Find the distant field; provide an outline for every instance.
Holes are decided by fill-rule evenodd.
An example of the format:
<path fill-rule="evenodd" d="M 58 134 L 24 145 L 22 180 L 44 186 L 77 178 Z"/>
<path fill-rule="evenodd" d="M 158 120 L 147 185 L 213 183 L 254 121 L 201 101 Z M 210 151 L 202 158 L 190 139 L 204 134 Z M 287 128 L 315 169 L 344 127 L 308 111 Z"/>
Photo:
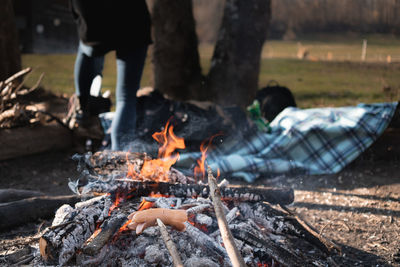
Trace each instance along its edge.
<path fill-rule="evenodd" d="M 268 41 L 263 49 L 260 76 L 260 87 L 265 86 L 270 80 L 274 80 L 292 90 L 300 107 L 333 106 L 353 105 L 362 102 L 367 103 L 400 100 L 400 39 L 390 37 L 374 36 L 367 38 L 368 42 L 366 58 L 366 62 L 360 62 L 362 39 L 354 39 L 338 36 L 334 39 L 321 36 L 317 39 L 305 38 L 300 42 L 302 47 L 306 48 L 313 60 L 301 60 L 297 59 L 298 42 L 288 41 Z M 73 81 L 73 70 L 75 55 L 60 55 L 56 54 L 44 55 L 27 54 L 22 57 L 24 66 L 30 66 L 35 68 L 35 72 L 27 85 L 33 84 L 40 73 L 45 72 L 45 78 L 42 83 L 43 87 L 57 93 L 72 94 L 74 90 Z M 116 79 L 115 62 L 115 54 L 111 53 L 106 57 L 103 84 L 103 90 L 110 89 L 113 93 Z M 201 63 L 203 67 L 203 72 L 207 73 L 213 49 L 211 45 L 200 45 Z M 152 72 L 150 60 L 147 61 L 141 86 L 152 86 Z M 392 63 L 386 63 L 389 54 Z"/>

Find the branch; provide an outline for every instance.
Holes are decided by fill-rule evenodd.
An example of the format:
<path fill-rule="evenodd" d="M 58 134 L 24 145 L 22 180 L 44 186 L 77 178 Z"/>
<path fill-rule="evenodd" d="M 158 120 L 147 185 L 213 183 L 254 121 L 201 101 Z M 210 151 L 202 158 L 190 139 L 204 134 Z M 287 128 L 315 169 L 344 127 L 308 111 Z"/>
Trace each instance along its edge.
<path fill-rule="evenodd" d="M 240 253 L 235 244 L 234 239 L 228 225 L 223 209 L 221 201 L 221 195 L 215 179 L 213 176 L 210 166 L 208 169 L 208 182 L 210 190 L 210 195 L 212 199 L 217 220 L 225 247 L 232 264 L 234 267 L 239 266 L 246 266 L 246 265 Z"/>
<path fill-rule="evenodd" d="M 164 224 L 161 220 L 157 218 L 157 223 L 159 227 L 163 240 L 173 260 L 173 262 L 174 266 L 179 267 L 183 267 L 183 265 L 179 254 L 176 247 L 169 234 Z"/>

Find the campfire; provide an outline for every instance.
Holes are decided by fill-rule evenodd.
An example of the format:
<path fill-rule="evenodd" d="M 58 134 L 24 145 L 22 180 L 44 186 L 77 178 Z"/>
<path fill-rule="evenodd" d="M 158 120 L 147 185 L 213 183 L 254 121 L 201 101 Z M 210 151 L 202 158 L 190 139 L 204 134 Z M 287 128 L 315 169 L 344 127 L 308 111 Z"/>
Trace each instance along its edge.
<path fill-rule="evenodd" d="M 174 134 L 172 125 L 168 122 L 163 131 L 153 134 L 153 138 L 160 144 L 158 158 L 154 159 L 143 153 L 131 153 L 105 151 L 79 156 L 84 178 L 79 181 L 70 183 L 71 189 L 81 197 L 82 201 L 73 206 L 64 205 L 58 209 L 52 224 L 42 236 L 39 243 L 41 257 L 36 257 L 34 265 L 58 265 L 153 266 L 302 266 L 307 265 L 326 266 L 335 247 L 288 213 L 286 206 L 294 201 L 293 189 L 231 185 L 224 179 L 215 177 L 210 168 L 206 169 L 206 158 L 210 140 L 201 145 L 202 154 L 192 178 L 173 168 L 173 164 L 178 160 L 179 154 L 176 150 L 185 148 L 185 141 Z"/>

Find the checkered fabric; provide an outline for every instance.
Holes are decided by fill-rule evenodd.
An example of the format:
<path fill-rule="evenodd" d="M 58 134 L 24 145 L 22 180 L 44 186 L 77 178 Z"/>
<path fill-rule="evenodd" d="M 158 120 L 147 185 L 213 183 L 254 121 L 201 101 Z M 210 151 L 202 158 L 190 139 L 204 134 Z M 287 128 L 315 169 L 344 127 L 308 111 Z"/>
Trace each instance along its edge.
<path fill-rule="evenodd" d="M 247 138 L 226 143 L 210 152 L 207 157 L 207 163 L 215 172 L 219 169 L 222 177 L 237 177 L 242 178 L 251 183 L 259 177 L 268 177 L 282 175 L 298 174 L 311 175 L 336 173 L 340 171 L 370 146 L 382 133 L 386 128 L 391 120 L 398 103 L 378 103 L 376 104 L 362 104 L 350 107 L 305 109 L 287 108 L 278 115 L 270 125 L 271 129 L 270 133 L 258 132 Z M 180 155 L 180 159 L 175 166 L 181 169 L 190 168 L 200 157 L 200 153 L 186 153 Z"/>

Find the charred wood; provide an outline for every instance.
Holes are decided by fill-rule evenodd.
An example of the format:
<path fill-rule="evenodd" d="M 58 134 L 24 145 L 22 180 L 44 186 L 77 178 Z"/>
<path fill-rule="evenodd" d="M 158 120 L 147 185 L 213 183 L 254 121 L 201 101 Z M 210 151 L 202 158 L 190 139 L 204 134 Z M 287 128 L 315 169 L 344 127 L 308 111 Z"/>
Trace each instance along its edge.
<path fill-rule="evenodd" d="M 281 207 L 290 214 L 297 223 L 303 227 L 306 231 L 304 235 L 304 238 L 315 245 L 323 251 L 327 253 L 333 252 L 333 250 L 336 250 L 337 252 L 341 252 L 341 247 L 336 244 L 332 241 L 324 237 L 320 234 L 299 215 L 294 212 L 286 207 Z"/>
<path fill-rule="evenodd" d="M 87 240 L 82 248 L 82 253 L 93 256 L 97 254 L 110 240 L 114 235 L 120 228 L 128 219 L 125 215 L 119 215 L 117 216 L 112 216 L 106 219 L 102 224 L 99 229 L 97 229 L 93 235 Z"/>
<path fill-rule="evenodd" d="M 159 193 L 165 195 L 172 195 L 179 198 L 187 198 L 200 197 L 207 198 L 211 194 L 208 185 L 192 184 L 175 184 L 160 182 L 135 181 L 126 179 L 119 185 L 115 184 L 111 186 L 107 183 L 98 181 L 90 184 L 83 189 L 82 193 L 101 193 L 112 192 L 122 194 L 127 198 L 147 196 L 151 193 Z M 265 201 L 274 204 L 282 204 L 284 205 L 292 203 L 294 199 L 294 193 L 293 189 L 289 188 L 254 187 L 250 186 L 228 186 L 220 188 L 220 192 L 223 200 L 233 200 L 249 202 L 256 202 Z"/>
<path fill-rule="evenodd" d="M 231 230 L 234 237 L 247 243 L 255 247 L 262 249 L 264 249 L 269 256 L 285 266 L 306 266 L 302 259 L 294 254 L 284 249 L 280 246 L 276 244 L 272 241 L 266 238 L 260 238 L 245 229 L 241 228 L 233 228 Z"/>
<path fill-rule="evenodd" d="M 186 227 L 186 232 L 193 240 L 196 244 L 203 247 L 208 250 L 212 253 L 219 257 L 221 257 L 229 261 L 229 258 L 227 254 L 225 249 L 212 238 L 197 228 L 191 225 L 191 224 L 187 222 L 185 223 Z"/>
<path fill-rule="evenodd" d="M 267 204 L 263 203 L 256 204 L 256 207 L 250 207 L 247 203 L 242 203 L 239 208 L 241 212 L 245 217 L 252 218 L 256 223 L 261 225 L 267 229 L 266 231 L 269 231 L 277 235 L 284 235 L 291 236 L 303 239 L 312 244 L 324 253 L 329 254 L 332 250 L 331 243 L 326 242 L 320 238 L 312 231 L 310 227 L 306 227 L 293 217 L 289 216 L 283 212 L 278 210 L 271 207 Z"/>
<path fill-rule="evenodd" d="M 82 202 L 77 203 L 74 208 L 68 205 L 63 205 L 57 212 L 52 227 L 47 229 L 47 230 L 42 236 L 39 242 L 40 252 L 43 259 L 48 263 L 54 263 L 63 265 L 70 261 L 75 254 L 77 250 L 81 248 L 85 241 L 92 235 L 96 228 L 96 225 L 104 221 L 108 214 L 111 204 L 109 197 L 101 196 Z"/>
<path fill-rule="evenodd" d="M 43 219 L 50 218 L 54 216 L 54 212 L 63 204 L 74 204 L 81 200 L 80 198 L 74 195 L 72 196 L 57 196 L 53 197 L 49 196 L 42 196 L 34 197 L 12 202 L 0 204 L 0 230 L 10 229 L 11 228 L 29 222 L 35 221 L 41 218 Z"/>

